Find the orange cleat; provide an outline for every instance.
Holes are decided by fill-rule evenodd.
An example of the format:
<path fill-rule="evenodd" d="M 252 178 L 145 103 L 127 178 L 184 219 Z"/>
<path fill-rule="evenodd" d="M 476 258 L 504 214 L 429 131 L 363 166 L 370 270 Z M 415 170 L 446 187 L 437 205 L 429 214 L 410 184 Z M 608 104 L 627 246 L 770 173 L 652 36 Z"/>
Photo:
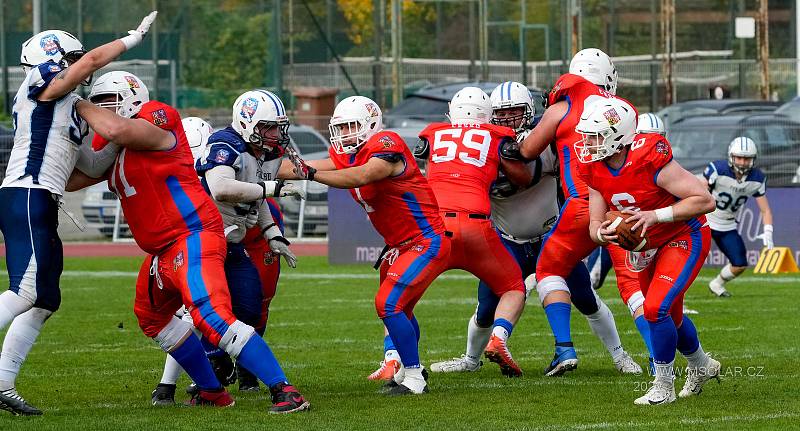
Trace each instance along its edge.
<path fill-rule="evenodd" d="M 507 347 L 506 341 L 494 335 L 492 335 L 485 351 L 485 356 L 489 361 L 497 363 L 500 367 L 502 374 L 509 377 L 518 377 L 522 376 L 522 370 L 512 357 Z"/>
<path fill-rule="evenodd" d="M 380 367 L 374 372 L 367 377 L 370 380 L 382 380 L 387 381 L 393 378 L 395 374 L 400 368 L 400 363 L 396 360 L 391 359 L 387 361 L 381 361 Z"/>

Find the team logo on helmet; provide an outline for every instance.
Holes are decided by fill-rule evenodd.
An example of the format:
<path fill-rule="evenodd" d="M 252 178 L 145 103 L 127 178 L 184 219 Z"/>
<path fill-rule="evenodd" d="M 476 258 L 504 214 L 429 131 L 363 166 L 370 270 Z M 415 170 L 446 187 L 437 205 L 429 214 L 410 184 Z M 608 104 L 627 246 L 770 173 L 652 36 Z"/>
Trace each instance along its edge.
<path fill-rule="evenodd" d="M 178 269 L 184 265 L 184 255 L 183 251 L 180 251 L 176 256 L 173 261 L 173 269 L 176 273 Z"/>
<path fill-rule="evenodd" d="M 251 122 L 255 114 L 258 107 L 258 100 L 252 97 L 246 99 L 242 102 L 242 106 L 241 108 L 240 115 L 249 122 Z"/>
<path fill-rule="evenodd" d="M 153 124 L 157 126 L 161 126 L 167 124 L 168 122 L 168 118 L 166 112 L 162 109 L 158 109 L 160 110 L 153 111 L 152 114 L 153 120 Z"/>
<path fill-rule="evenodd" d="M 618 124 L 621 120 L 620 116 L 614 108 L 612 108 L 603 113 L 603 115 L 611 126 Z"/>
<path fill-rule="evenodd" d="M 370 117 L 373 117 L 378 115 L 379 110 L 377 106 L 373 103 L 367 103 L 365 106 L 368 112 Z"/>
<path fill-rule="evenodd" d="M 135 77 L 128 75 L 124 77 L 126 78 L 125 79 L 131 89 L 137 88 L 141 88 L 138 81 Z"/>
<path fill-rule="evenodd" d="M 44 36 L 40 40 L 40 47 L 44 50 L 45 54 L 49 56 L 53 56 L 58 53 L 60 49 L 59 40 L 55 34 L 49 34 Z"/>

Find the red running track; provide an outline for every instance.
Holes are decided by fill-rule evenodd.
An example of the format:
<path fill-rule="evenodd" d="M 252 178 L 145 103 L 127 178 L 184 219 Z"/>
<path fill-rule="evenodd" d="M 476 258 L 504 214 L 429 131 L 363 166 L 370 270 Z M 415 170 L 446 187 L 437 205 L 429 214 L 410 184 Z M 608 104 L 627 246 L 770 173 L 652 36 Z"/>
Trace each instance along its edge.
<path fill-rule="evenodd" d="M 85 242 L 69 242 L 64 244 L 64 257 L 119 257 L 142 256 L 146 254 L 134 243 Z M 326 256 L 328 252 L 328 246 L 327 242 L 312 242 L 306 243 L 296 242 L 291 245 L 291 250 L 298 256 Z M 5 256 L 5 245 L 0 243 L 0 256 Z"/>

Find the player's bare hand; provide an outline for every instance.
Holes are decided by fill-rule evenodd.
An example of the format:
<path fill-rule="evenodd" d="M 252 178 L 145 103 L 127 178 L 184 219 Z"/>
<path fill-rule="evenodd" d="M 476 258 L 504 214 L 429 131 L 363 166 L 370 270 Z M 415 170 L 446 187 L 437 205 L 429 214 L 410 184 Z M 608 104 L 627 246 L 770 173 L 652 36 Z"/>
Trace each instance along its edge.
<path fill-rule="evenodd" d="M 289 160 L 294 166 L 293 172 L 299 179 L 308 180 L 313 180 L 316 170 L 312 167 L 307 165 L 300 155 L 295 151 L 293 147 L 289 146 L 286 149 L 286 155 Z"/>
<path fill-rule="evenodd" d="M 616 243 L 618 236 L 614 229 L 609 229 L 608 227 L 611 223 L 610 219 L 602 222 L 597 232 L 597 236 L 599 241 L 605 243 Z"/>
<path fill-rule="evenodd" d="M 621 212 L 624 214 L 630 214 L 631 216 L 624 221 L 628 223 L 636 222 L 631 228 L 631 232 L 634 232 L 641 227 L 640 237 L 644 237 L 646 233 L 647 228 L 658 223 L 658 218 L 655 211 L 634 211 L 626 209 Z"/>

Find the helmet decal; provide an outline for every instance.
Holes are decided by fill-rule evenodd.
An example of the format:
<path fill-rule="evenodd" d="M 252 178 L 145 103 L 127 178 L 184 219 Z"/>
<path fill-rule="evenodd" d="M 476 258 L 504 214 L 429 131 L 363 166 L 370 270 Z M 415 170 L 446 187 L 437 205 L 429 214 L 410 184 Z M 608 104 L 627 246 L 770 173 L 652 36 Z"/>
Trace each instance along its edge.
<path fill-rule="evenodd" d="M 241 117 L 248 121 L 248 122 L 252 122 L 254 116 L 258 108 L 258 104 L 259 104 L 258 100 L 252 97 L 249 97 L 243 101 L 240 113 Z"/>
<path fill-rule="evenodd" d="M 124 77 L 126 81 L 131 89 L 137 88 L 141 88 L 138 81 L 135 77 L 128 75 Z"/>
<path fill-rule="evenodd" d="M 603 113 L 603 115 L 611 126 L 618 124 L 621 120 L 619 115 L 615 109 L 611 108 Z"/>
<path fill-rule="evenodd" d="M 46 55 L 50 56 L 54 56 L 60 51 L 60 47 L 59 40 L 55 34 L 47 34 L 40 39 L 40 46 L 44 51 Z"/>

